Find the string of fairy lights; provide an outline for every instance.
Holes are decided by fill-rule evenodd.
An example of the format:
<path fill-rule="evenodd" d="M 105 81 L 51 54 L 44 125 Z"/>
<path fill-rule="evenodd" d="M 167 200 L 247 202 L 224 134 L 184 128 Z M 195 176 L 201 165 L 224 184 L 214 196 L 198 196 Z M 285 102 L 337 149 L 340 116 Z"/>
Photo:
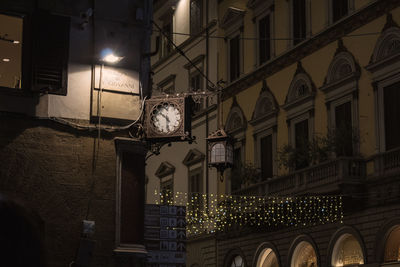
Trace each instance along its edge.
<path fill-rule="evenodd" d="M 294 197 L 250 196 L 222 195 L 209 194 L 177 192 L 173 193 L 167 191 L 159 192 L 155 191 L 156 199 L 156 204 L 163 205 L 186 206 L 186 230 L 188 236 L 221 232 L 225 232 L 238 227 L 269 228 L 292 227 L 305 227 L 337 222 L 343 223 L 343 209 L 342 196 L 298 196 Z"/>

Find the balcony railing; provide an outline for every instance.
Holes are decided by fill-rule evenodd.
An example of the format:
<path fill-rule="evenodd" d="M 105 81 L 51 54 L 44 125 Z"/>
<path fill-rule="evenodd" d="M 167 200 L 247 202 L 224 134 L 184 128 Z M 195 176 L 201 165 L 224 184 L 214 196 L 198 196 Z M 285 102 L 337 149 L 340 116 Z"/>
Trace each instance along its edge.
<path fill-rule="evenodd" d="M 341 185 L 346 184 L 354 184 L 361 183 L 366 176 L 366 164 L 365 159 L 349 157 L 342 157 L 329 161 L 297 171 L 293 172 L 289 174 L 251 185 L 246 188 L 242 188 L 232 194 L 245 195 L 262 196 L 269 195 L 273 196 L 292 195 L 296 195 L 306 193 L 321 193 L 334 192 L 340 189 Z M 399 161 L 397 161 L 398 166 L 400 166 Z M 397 159 L 399 160 L 400 152 Z"/>
<path fill-rule="evenodd" d="M 375 175 L 380 175 L 391 174 L 395 172 L 399 172 L 400 170 L 400 148 L 395 148 L 397 149 L 389 150 L 389 151 L 378 154 L 373 157 Z"/>

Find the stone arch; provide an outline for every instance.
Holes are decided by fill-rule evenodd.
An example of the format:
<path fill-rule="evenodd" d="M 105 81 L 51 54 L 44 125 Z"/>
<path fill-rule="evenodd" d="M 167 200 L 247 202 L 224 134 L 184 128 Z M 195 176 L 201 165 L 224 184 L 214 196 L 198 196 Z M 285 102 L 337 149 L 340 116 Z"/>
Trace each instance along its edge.
<path fill-rule="evenodd" d="M 245 130 L 247 126 L 247 121 L 244 114 L 242 110 L 237 102 L 236 97 L 235 98 L 234 96 L 232 105 L 229 113 L 227 117 L 225 129 L 228 134 L 230 134 Z"/>
<path fill-rule="evenodd" d="M 330 241 L 328 245 L 327 264 L 327 266 L 333 266 L 332 263 L 332 257 L 334 256 L 335 250 L 341 242 L 345 241 L 346 238 L 352 238 L 352 242 L 357 241 L 360 247 L 362 255 L 362 264 L 365 264 L 367 261 L 365 244 L 359 232 L 354 228 L 350 226 L 344 226 L 337 230 L 332 236 Z"/>
<path fill-rule="evenodd" d="M 253 261 L 252 267 L 258 267 L 259 259 L 262 255 L 263 254 L 268 250 L 271 252 L 269 253 L 274 253 L 277 261 L 278 266 L 281 266 L 280 257 L 280 256 L 276 247 L 273 243 L 269 242 L 264 242 L 260 244 L 256 250 L 256 252 L 254 256 Z"/>
<path fill-rule="evenodd" d="M 375 250 L 375 261 L 380 263 L 384 263 L 385 257 L 386 243 L 391 234 L 394 229 L 400 226 L 400 217 L 396 217 L 386 221 L 378 232 L 376 236 L 375 247 L 374 252 Z"/>
<path fill-rule="evenodd" d="M 292 267 L 296 267 L 294 266 L 293 266 L 293 262 L 294 258 L 298 252 L 299 246 L 306 244 L 314 250 L 316 259 L 316 265 L 318 265 L 313 267 L 316 267 L 321 266 L 320 262 L 320 258 L 316 244 L 313 240 L 309 235 L 303 234 L 294 239 L 289 249 L 288 257 L 287 262 L 287 266 Z"/>

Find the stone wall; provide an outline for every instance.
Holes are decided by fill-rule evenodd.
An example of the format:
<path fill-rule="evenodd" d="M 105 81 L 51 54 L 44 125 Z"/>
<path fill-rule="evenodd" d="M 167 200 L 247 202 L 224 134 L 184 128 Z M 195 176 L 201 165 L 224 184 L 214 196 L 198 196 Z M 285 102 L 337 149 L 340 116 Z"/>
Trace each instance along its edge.
<path fill-rule="evenodd" d="M 35 119 L 23 116 L 7 114 L 0 114 L 0 192 L 7 194 L 22 201 L 39 215 L 43 223 L 45 245 L 46 249 L 46 260 L 49 266 L 67 266 L 74 260 L 79 244 L 82 220 L 87 219 L 96 221 L 96 230 L 93 237 L 96 241 L 92 266 L 114 266 L 112 252 L 114 247 L 115 231 L 115 171 L 116 159 L 113 138 L 110 134 L 103 133 L 99 143 L 97 137 L 97 132 L 89 132 L 75 129 L 52 121 Z"/>

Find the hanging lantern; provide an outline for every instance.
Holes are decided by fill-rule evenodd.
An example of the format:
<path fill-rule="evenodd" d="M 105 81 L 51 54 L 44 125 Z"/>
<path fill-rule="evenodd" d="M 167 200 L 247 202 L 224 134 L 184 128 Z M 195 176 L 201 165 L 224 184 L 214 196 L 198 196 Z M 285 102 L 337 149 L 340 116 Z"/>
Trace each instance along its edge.
<path fill-rule="evenodd" d="M 231 168 L 233 165 L 233 151 L 232 140 L 226 133 L 223 129 L 219 129 L 206 138 L 208 145 L 209 160 L 208 165 L 210 167 L 215 167 L 220 174 L 220 178 L 222 182 L 223 179 L 223 173 L 226 168 Z"/>

